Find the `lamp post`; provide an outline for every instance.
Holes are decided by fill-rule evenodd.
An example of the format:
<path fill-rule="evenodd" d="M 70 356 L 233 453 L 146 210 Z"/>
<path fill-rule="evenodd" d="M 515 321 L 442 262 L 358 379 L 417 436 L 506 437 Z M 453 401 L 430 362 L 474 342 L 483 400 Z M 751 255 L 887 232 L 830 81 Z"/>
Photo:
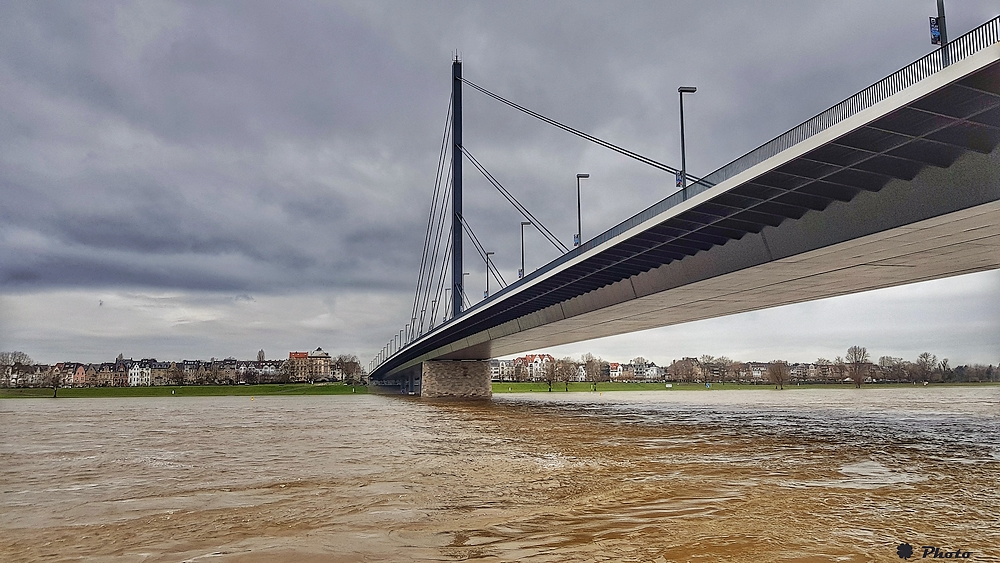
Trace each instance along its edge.
<path fill-rule="evenodd" d="M 942 66 L 949 66 L 950 62 L 950 57 L 947 48 L 948 42 L 945 13 L 944 0 L 937 0 L 937 5 L 938 13 L 937 22 L 940 34 L 940 39 L 942 58 Z"/>
<path fill-rule="evenodd" d="M 533 223 L 529 221 L 523 221 L 519 224 L 521 224 L 521 269 L 519 270 L 518 277 L 520 279 L 524 277 L 525 270 L 524 257 L 524 227 L 529 225 L 533 225 Z"/>
<path fill-rule="evenodd" d="M 462 283 L 460 289 L 461 293 L 460 298 L 460 302 L 462 305 L 463 311 L 464 309 L 465 302 L 467 299 L 467 294 L 464 290 L 465 285 L 464 282 L 465 276 L 469 276 L 471 274 L 468 272 L 462 272 Z M 471 307 L 471 300 L 470 305 Z"/>
<path fill-rule="evenodd" d="M 686 166 L 685 136 L 684 129 L 683 98 L 684 93 L 695 93 L 698 88 L 689 86 L 683 86 L 678 88 L 680 113 L 680 131 L 682 160 L 681 179 L 682 200 L 686 200 L 687 196 L 686 187 L 687 189 Z"/>
<path fill-rule="evenodd" d="M 484 299 L 489 297 L 489 283 L 490 273 L 489 269 L 490 263 L 490 256 L 495 254 L 495 252 L 485 252 L 486 260 L 486 288 L 484 294 Z"/>
<path fill-rule="evenodd" d="M 581 207 L 580 182 L 581 179 L 589 178 L 590 174 L 576 174 L 577 181 L 578 205 L 578 230 L 574 242 L 574 246 L 577 247 L 582 244 L 582 230 Z"/>

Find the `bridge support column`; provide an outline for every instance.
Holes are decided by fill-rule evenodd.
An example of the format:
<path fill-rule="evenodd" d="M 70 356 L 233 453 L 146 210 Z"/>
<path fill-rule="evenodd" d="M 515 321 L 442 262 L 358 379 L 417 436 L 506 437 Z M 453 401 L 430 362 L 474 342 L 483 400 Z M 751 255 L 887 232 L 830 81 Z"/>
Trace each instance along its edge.
<path fill-rule="evenodd" d="M 492 395 L 489 361 L 426 361 L 422 363 L 420 396 L 428 398 L 440 398 L 489 399 Z"/>

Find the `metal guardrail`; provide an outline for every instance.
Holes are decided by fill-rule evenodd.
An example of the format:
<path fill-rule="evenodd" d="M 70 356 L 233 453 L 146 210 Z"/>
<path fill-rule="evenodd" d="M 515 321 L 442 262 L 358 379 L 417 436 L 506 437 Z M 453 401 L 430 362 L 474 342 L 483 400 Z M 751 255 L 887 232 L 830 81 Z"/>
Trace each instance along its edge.
<path fill-rule="evenodd" d="M 688 199 L 744 171 L 817 134 L 934 74 L 950 64 L 960 61 L 1000 41 L 1000 15 L 964 35 L 952 41 L 942 48 L 932 52 L 788 131 L 738 158 L 713 172 L 688 187 L 686 199 L 679 191 L 615 226 L 532 274 L 540 274 L 587 250 L 594 248 Z"/>
<path fill-rule="evenodd" d="M 744 171 L 822 131 L 827 129 L 949 66 L 1000 41 L 1000 16 L 976 28 L 848 98 L 704 177 L 710 186 L 717 184 Z M 702 192 L 707 186 L 699 186 Z"/>
<path fill-rule="evenodd" d="M 505 297 L 507 293 L 532 279 L 536 279 L 577 256 L 602 244 L 677 205 L 685 200 L 714 186 L 847 119 L 930 76 L 950 65 L 962 60 L 1000 41 L 1000 15 L 857 93 L 709 174 L 688 187 L 686 197 L 679 191 L 586 242 L 468 309 L 460 316 L 441 323 L 435 330 L 465 317 L 470 313 Z M 413 341 L 401 346 L 397 353 L 420 339 L 421 334 Z"/>

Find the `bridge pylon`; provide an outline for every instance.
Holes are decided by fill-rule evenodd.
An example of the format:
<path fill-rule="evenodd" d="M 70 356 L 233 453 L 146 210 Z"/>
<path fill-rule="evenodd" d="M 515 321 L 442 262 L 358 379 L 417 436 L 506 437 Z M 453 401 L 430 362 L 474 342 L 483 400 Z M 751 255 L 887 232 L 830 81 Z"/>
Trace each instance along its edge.
<path fill-rule="evenodd" d="M 463 229 L 462 220 L 462 70 L 462 61 L 456 56 L 453 62 L 452 71 L 453 76 L 452 89 L 452 266 L 452 318 L 458 317 L 462 313 L 464 290 L 462 240 Z"/>

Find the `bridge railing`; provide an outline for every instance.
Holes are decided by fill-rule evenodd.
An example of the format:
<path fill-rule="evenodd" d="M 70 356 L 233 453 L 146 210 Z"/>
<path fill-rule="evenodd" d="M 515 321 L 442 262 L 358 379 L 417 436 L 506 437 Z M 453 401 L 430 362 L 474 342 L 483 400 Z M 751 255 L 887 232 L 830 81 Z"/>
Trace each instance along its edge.
<path fill-rule="evenodd" d="M 566 253 L 466 310 L 463 314 L 439 325 L 438 329 L 464 317 L 469 313 L 487 306 L 532 279 L 536 279 L 577 256 L 606 242 L 673 207 L 688 198 L 724 181 L 837 124 L 945 68 L 974 54 L 1000 41 L 1000 15 L 857 93 L 709 174 L 688 187 L 686 196 L 680 192 L 675 193 Z M 399 348 L 406 349 L 411 342 Z"/>
<path fill-rule="evenodd" d="M 738 174 L 817 134 L 936 73 L 949 65 L 962 60 L 1000 41 L 1000 16 L 987 22 L 868 87 L 768 142 L 756 148 L 706 176 L 704 184 L 699 183 L 693 193 L 689 187 L 689 197 Z"/>
<path fill-rule="evenodd" d="M 777 137 L 736 159 L 689 186 L 686 197 L 680 192 L 675 193 L 586 242 L 572 251 L 558 258 L 525 278 L 529 279 L 555 268 L 578 254 L 598 246 L 697 194 L 752 167 L 864 110 L 943 69 L 1000 41 L 1000 17 L 996 17 L 951 42 L 944 47 L 930 53 Z"/>

